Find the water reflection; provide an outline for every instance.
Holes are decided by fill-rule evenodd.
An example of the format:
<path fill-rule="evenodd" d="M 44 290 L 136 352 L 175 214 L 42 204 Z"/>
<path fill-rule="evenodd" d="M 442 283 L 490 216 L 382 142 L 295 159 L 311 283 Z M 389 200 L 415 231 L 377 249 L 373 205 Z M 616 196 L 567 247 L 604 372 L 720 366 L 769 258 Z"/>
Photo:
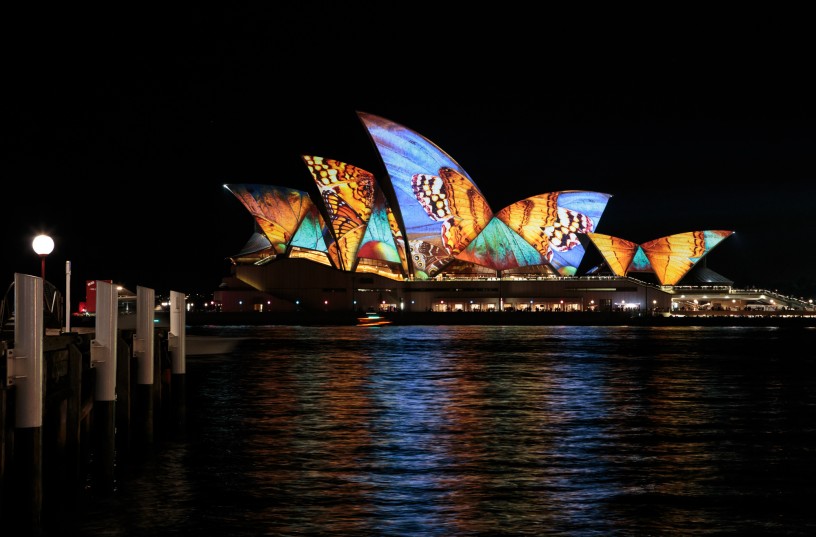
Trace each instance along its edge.
<path fill-rule="evenodd" d="M 483 535 L 492 534 L 534 535 L 687 534 L 762 531 L 800 535 L 816 527 L 807 499 L 816 493 L 816 375 L 815 358 L 793 355 L 802 344 L 812 349 L 816 331 L 781 332 L 770 329 L 599 327 L 390 327 L 380 330 L 284 327 L 234 328 L 255 339 L 236 356 L 200 359 L 187 364 L 191 398 L 186 432 L 160 448 L 155 457 L 123 478 L 116 499 L 91 498 L 76 531 L 81 535 L 172 535 L 206 531 L 235 535 Z"/>

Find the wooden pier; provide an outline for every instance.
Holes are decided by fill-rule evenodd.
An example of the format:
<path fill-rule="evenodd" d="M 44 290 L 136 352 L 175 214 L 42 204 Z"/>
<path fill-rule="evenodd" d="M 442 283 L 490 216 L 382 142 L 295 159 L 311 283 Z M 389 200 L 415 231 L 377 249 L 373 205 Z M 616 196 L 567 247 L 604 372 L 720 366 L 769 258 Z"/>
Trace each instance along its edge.
<path fill-rule="evenodd" d="M 139 286 L 137 320 L 134 327 L 119 327 L 118 294 L 110 283 L 98 281 L 96 325 L 92 328 L 48 329 L 44 321 L 42 280 L 28 275 L 16 274 L 14 288 L 14 320 L 10 331 L 4 319 L 0 333 L 0 449 L 0 527 L 3 533 L 21 537 L 43 535 L 49 528 L 59 533 L 60 514 L 69 513 L 82 491 L 114 492 L 117 468 L 122 469 L 133 453 L 144 453 L 153 442 L 158 427 L 173 419 L 176 427 L 184 420 L 185 382 L 185 296 L 171 291 L 171 320 L 169 328 L 154 325 L 154 290 Z"/>
<path fill-rule="evenodd" d="M 0 527 L 13 530 L 10 535 L 38 535 L 44 531 L 44 520 L 52 513 L 65 508 L 64 503 L 89 486 L 101 492 L 113 491 L 117 468 L 122 466 L 134 451 L 152 443 L 157 429 L 164 420 L 184 420 L 178 406 L 184 407 L 184 378 L 172 373 L 167 331 L 157 327 L 154 340 L 154 383 L 146 385 L 136 383 L 138 364 L 133 352 L 134 331 L 120 331 L 117 346 L 116 399 L 114 403 L 94 399 L 96 371 L 91 362 L 92 332 L 75 332 L 44 336 L 44 367 L 43 420 L 41 428 L 16 428 L 15 423 L 15 387 L 4 382 L 0 394 Z M 8 347 L 8 341 L 0 341 L 4 355 Z M 3 378 L 8 374 L 3 366 Z"/>

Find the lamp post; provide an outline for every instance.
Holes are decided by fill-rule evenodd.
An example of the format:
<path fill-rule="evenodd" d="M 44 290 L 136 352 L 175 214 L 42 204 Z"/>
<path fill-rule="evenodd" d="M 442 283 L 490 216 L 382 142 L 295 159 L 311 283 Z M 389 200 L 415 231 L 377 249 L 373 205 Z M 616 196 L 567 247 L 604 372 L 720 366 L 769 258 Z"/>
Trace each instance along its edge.
<path fill-rule="evenodd" d="M 44 282 L 45 280 L 45 258 L 54 250 L 54 241 L 49 235 L 41 234 L 34 238 L 32 245 L 34 250 L 41 258 L 41 276 Z"/>

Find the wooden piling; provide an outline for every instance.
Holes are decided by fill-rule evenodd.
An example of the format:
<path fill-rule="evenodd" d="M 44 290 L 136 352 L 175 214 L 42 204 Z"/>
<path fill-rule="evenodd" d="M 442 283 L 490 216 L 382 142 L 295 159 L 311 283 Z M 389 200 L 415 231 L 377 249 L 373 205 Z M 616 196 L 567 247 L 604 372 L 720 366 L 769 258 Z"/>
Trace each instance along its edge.
<path fill-rule="evenodd" d="M 5 375 L 0 390 L 0 527 L 2 536 L 13 527 L 12 535 L 28 536 L 42 533 L 44 523 L 57 524 L 60 517 L 70 513 L 79 492 L 106 494 L 114 492 L 117 486 L 117 472 L 135 455 L 149 452 L 142 449 L 155 441 L 159 419 L 165 426 L 172 417 L 171 430 L 176 431 L 183 420 L 186 394 L 184 375 L 172 374 L 166 333 L 158 326 L 155 341 L 153 384 L 136 385 L 135 363 L 129 334 L 121 332 L 117 340 L 115 400 L 98 400 L 96 394 L 98 369 L 91 364 L 91 348 L 94 334 L 92 330 L 46 335 L 43 341 L 44 372 L 43 417 L 42 427 L 18 427 L 15 421 L 15 385 L 6 385 Z M 5 351 L 12 345 L 3 339 L 0 343 Z M 5 370 L 5 359 L 0 369 Z"/>

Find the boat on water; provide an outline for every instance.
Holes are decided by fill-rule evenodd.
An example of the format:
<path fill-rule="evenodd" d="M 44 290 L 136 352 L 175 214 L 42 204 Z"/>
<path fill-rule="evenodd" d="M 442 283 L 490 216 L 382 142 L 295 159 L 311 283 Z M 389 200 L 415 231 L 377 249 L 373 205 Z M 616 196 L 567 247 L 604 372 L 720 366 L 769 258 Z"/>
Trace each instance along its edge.
<path fill-rule="evenodd" d="M 358 321 L 357 326 L 379 326 L 391 324 L 391 320 L 378 314 L 377 312 L 367 312 L 365 317 L 358 317 Z"/>

